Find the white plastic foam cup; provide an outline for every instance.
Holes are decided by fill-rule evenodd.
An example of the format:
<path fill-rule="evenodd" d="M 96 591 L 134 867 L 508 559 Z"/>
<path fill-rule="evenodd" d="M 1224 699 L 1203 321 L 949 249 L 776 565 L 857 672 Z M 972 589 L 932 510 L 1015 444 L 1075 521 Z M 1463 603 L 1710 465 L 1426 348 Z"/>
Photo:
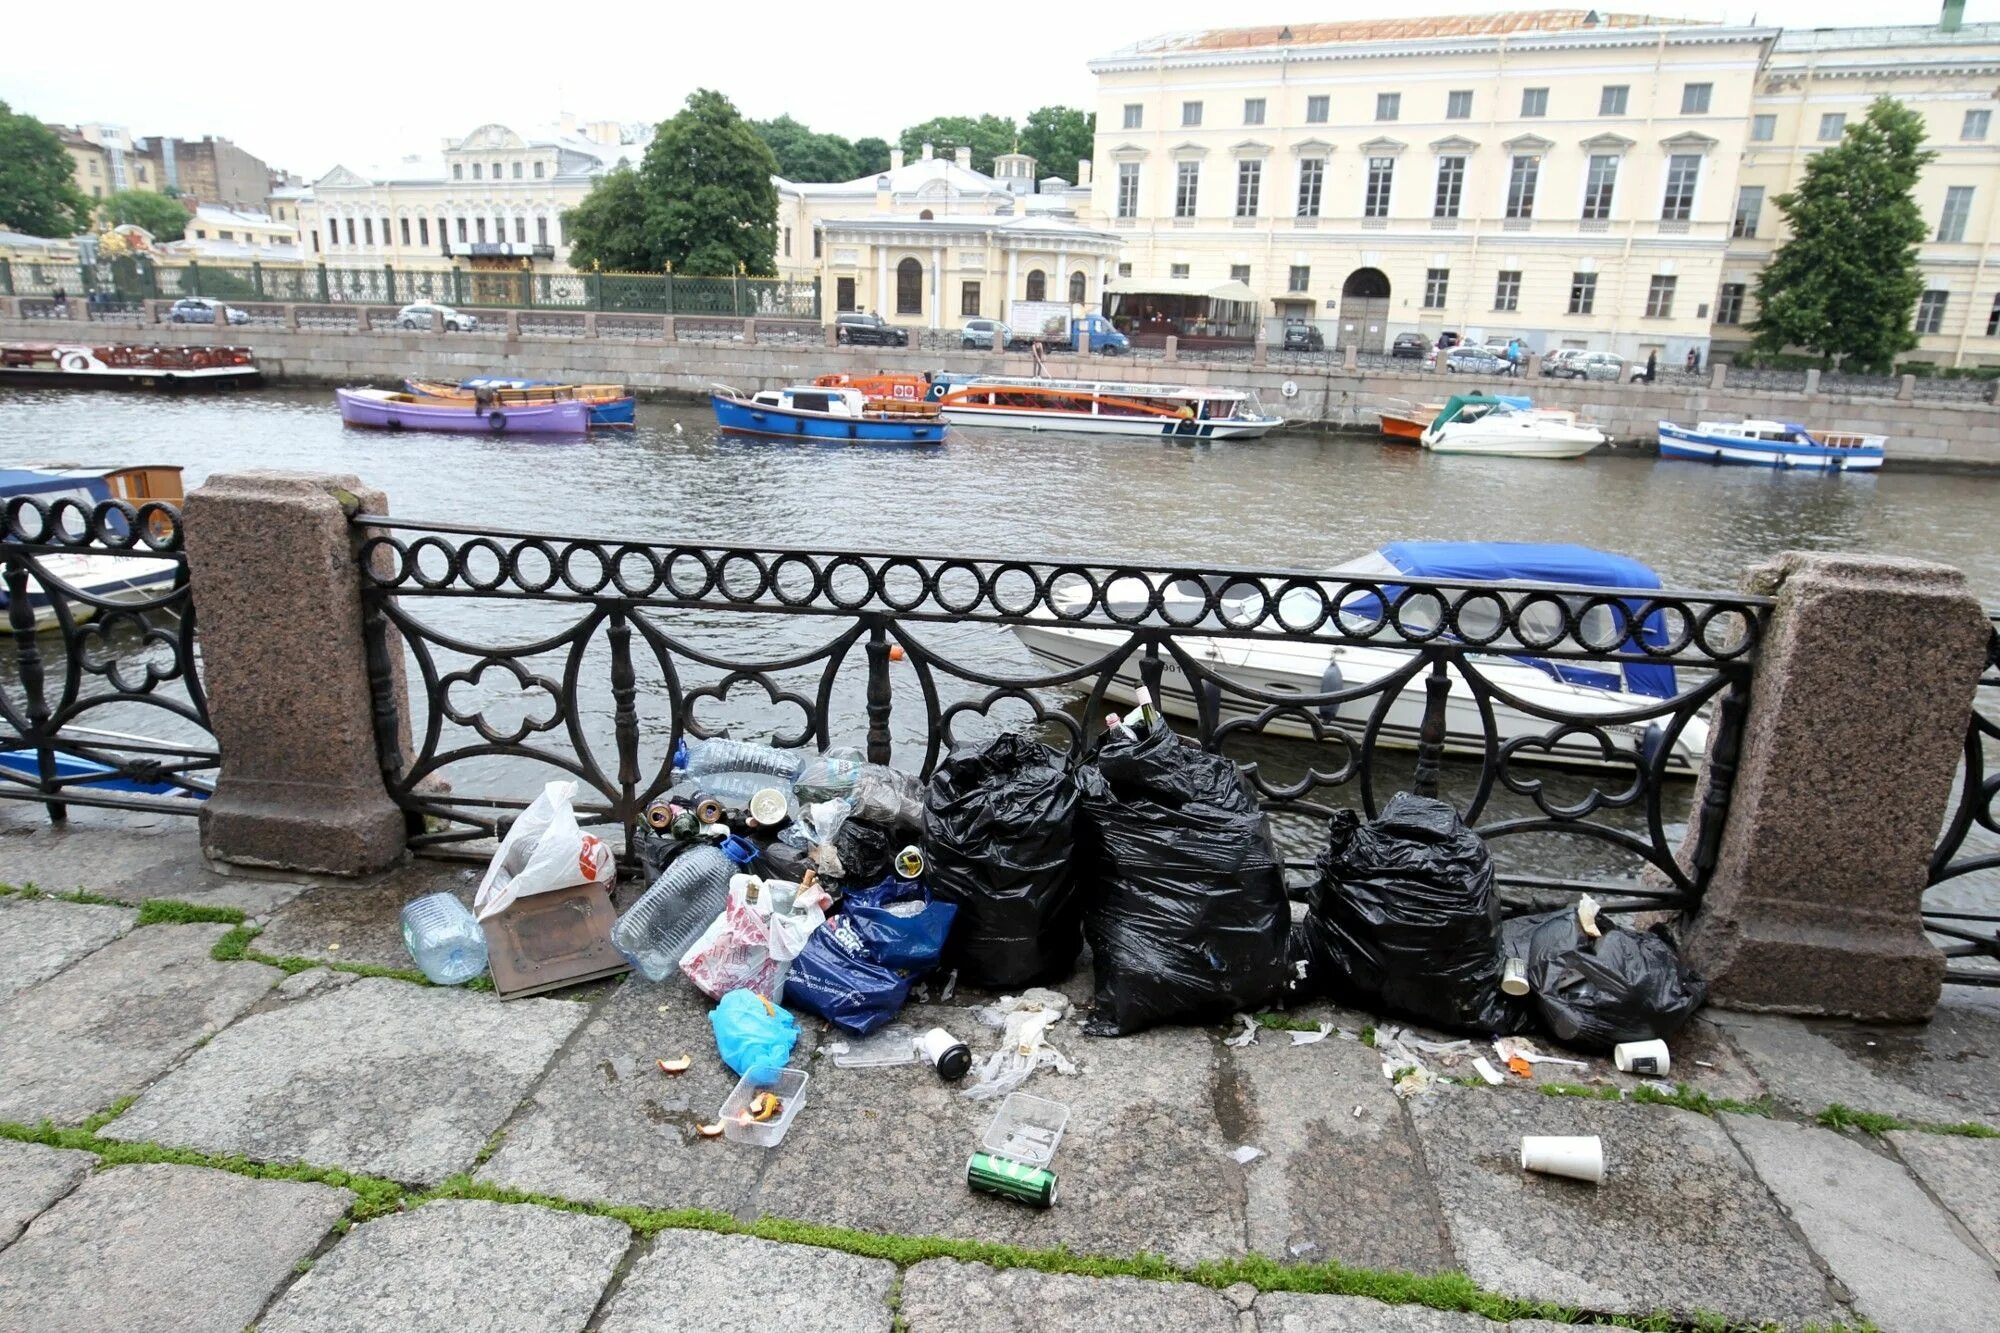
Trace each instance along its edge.
<path fill-rule="evenodd" d="M 1531 991 L 1526 972 L 1526 960 L 1519 958 L 1510 957 L 1505 960 L 1501 985 L 1503 992 L 1511 996 L 1525 996 Z"/>
<path fill-rule="evenodd" d="M 1520 1159 L 1523 1170 L 1585 1181 L 1595 1184 L 1603 1180 L 1604 1168 L 1601 1138 L 1593 1136 L 1524 1136 L 1521 1142 Z"/>
<path fill-rule="evenodd" d="M 1623 1043 L 1614 1047 L 1614 1059 L 1617 1067 L 1621 1072 L 1662 1077 L 1671 1071 L 1671 1055 L 1664 1040 L 1653 1039 L 1645 1041 Z"/>

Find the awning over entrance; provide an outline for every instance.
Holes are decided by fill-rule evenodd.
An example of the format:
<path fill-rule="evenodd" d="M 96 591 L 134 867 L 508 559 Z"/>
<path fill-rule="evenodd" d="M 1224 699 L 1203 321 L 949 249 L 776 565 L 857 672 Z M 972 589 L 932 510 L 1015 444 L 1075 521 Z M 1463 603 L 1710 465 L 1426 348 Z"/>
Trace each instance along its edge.
<path fill-rule="evenodd" d="M 1258 298 L 1248 285 L 1239 281 L 1216 283 L 1174 278 L 1160 279 L 1119 278 L 1106 282 L 1105 291 L 1110 294 L 1206 298 L 1214 301 L 1235 302 L 1255 304 Z"/>

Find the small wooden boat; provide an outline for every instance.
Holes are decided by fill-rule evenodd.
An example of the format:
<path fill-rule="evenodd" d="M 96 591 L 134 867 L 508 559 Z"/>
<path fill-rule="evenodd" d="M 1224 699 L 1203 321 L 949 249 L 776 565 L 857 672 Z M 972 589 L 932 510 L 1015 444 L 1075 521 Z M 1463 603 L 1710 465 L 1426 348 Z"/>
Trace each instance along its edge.
<path fill-rule="evenodd" d="M 390 429 L 502 434 L 531 433 L 583 434 L 589 427 L 590 404 L 574 399 L 508 406 L 442 401 L 405 392 L 375 389 L 337 389 L 336 395 L 343 421 L 348 425 Z"/>
<path fill-rule="evenodd" d="M 853 388 L 862 392 L 868 410 L 934 417 L 939 414 L 939 408 L 929 397 L 930 379 L 927 375 L 885 372 L 872 375 L 854 375 L 843 371 L 819 376 L 814 382 L 814 387 Z"/>
<path fill-rule="evenodd" d="M 1253 392 L 1214 387 L 1022 378 L 948 374 L 932 377 L 931 395 L 952 425 L 1201 439 L 1256 439 L 1285 424 L 1284 418 L 1266 413 Z"/>
<path fill-rule="evenodd" d="M 230 388 L 252 384 L 262 375 L 251 348 L 238 346 L 122 344 L 100 345 L 52 342 L 0 343 L 0 383 L 61 387 L 106 387 L 147 388 L 171 391 L 194 388 Z"/>
<path fill-rule="evenodd" d="M 1662 457 L 1791 469 L 1842 471 L 1880 469 L 1885 453 L 1886 440 L 1884 436 L 1841 432 L 1815 433 L 1800 424 L 1763 420 L 1748 420 L 1737 423 L 1702 422 L 1690 429 L 1663 421 L 1658 423 L 1658 445 Z"/>
<path fill-rule="evenodd" d="M 457 385 L 420 379 L 405 379 L 405 390 L 418 396 L 461 404 L 485 404 L 508 407 L 577 399 L 590 405 L 590 426 L 631 428 L 635 423 L 635 400 L 626 386 L 603 384 L 570 385 L 552 381 L 498 377 L 478 377 L 460 381 Z"/>
<path fill-rule="evenodd" d="M 1382 436 L 1392 441 L 1414 445 L 1419 444 L 1424 430 L 1443 408 L 1442 404 L 1405 404 L 1399 408 L 1378 410 Z"/>
<path fill-rule="evenodd" d="M 871 443 L 942 444 L 946 424 L 937 417 L 872 410 L 862 390 L 849 387 L 795 386 L 747 394 L 718 384 L 710 396 L 719 427 L 725 432 L 785 438 L 801 438 Z"/>

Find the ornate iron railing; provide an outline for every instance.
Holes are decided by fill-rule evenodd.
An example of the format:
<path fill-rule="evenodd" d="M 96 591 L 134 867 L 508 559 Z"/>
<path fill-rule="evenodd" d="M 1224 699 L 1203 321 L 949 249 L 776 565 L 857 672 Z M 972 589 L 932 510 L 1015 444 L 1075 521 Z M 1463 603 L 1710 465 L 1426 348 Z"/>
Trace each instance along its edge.
<path fill-rule="evenodd" d="M 1624 907 L 1691 907 L 1715 861 L 1754 656 L 1770 604 L 1732 595 L 1339 577 L 1304 573 L 873 553 L 730 548 L 568 538 L 362 516 L 353 520 L 385 784 L 410 817 L 413 846 L 441 850 L 489 836 L 552 775 L 578 781 L 584 818 L 630 832 L 647 802 L 670 785 L 674 743 L 727 730 L 790 747 L 861 744 L 872 759 L 928 773 L 952 744 L 1023 723 L 1080 756 L 1104 717 L 1143 684 L 1193 740 L 1236 758 L 1274 812 L 1287 853 L 1308 858 L 1335 804 L 1375 811 L 1398 787 L 1446 795 L 1494 846 L 1516 906 L 1584 888 Z M 1636 669 L 1669 682 L 1661 695 L 1615 694 L 1576 681 Z M 1708 769 L 1700 836 L 1683 833 L 1702 757 Z"/>
<path fill-rule="evenodd" d="M 2000 614 L 1993 615 L 1985 668 L 1976 693 L 1952 805 L 1932 858 L 1924 922 L 1947 958 L 1947 980 L 1961 984 L 2000 986 L 2000 911 L 1954 910 L 1954 905 L 1972 907 L 1981 895 L 1965 892 L 1976 885 L 1984 889 L 1987 903 L 2000 894 Z"/>
<path fill-rule="evenodd" d="M 0 510 L 0 584 L 4 585 L 10 644 L 0 656 L 0 799 L 41 800 L 52 820 L 62 821 L 70 804 L 193 814 L 211 789 L 219 759 L 199 672 L 195 619 L 178 509 L 168 504 L 15 497 Z"/>

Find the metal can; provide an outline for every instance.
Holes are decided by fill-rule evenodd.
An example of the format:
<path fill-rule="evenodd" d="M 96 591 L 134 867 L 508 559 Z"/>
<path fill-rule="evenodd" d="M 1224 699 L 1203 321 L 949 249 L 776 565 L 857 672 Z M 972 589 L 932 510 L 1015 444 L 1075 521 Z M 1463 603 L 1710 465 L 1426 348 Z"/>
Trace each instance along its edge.
<path fill-rule="evenodd" d="M 921 848 L 915 845 L 907 845 L 897 853 L 894 860 L 894 868 L 899 877 L 907 879 L 916 879 L 921 877 L 925 870 L 925 861 Z"/>
<path fill-rule="evenodd" d="M 703 825 L 712 825 L 722 821 L 726 812 L 721 800 L 711 797 L 703 797 L 695 806 L 696 819 Z"/>
<path fill-rule="evenodd" d="M 649 826 L 658 831 L 665 831 L 669 829 L 681 808 L 665 800 L 656 800 L 648 804 L 645 813 L 645 818 Z"/>
<path fill-rule="evenodd" d="M 1039 1208 L 1050 1208 L 1056 1201 L 1058 1182 L 1056 1173 L 1045 1167 L 1034 1166 L 986 1152 L 975 1152 L 969 1157 L 966 1170 L 968 1186 L 975 1191 L 1013 1200 Z"/>

